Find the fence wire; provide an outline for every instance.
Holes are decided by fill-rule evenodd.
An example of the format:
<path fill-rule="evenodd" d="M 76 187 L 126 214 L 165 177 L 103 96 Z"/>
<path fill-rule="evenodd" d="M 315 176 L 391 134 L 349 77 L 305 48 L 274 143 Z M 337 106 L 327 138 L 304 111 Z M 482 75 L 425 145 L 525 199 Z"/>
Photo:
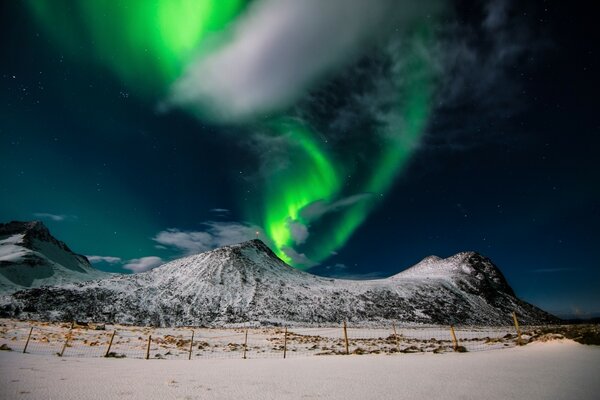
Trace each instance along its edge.
<path fill-rule="evenodd" d="M 105 325 L 96 326 L 90 325 L 39 323 L 10 320 L 0 320 L 0 348 L 4 350 L 67 357 L 105 357 L 146 359 L 177 359 L 240 358 L 287 358 L 347 354 L 369 354 L 440 353 L 456 351 L 483 351 L 514 347 L 519 340 L 515 326 L 496 327 L 402 326 L 389 326 L 377 328 L 358 328 L 342 325 L 338 327 L 320 328 L 279 327 L 249 328 L 158 328 Z M 536 332 L 537 327 L 521 327 L 521 340 L 525 341 Z"/>

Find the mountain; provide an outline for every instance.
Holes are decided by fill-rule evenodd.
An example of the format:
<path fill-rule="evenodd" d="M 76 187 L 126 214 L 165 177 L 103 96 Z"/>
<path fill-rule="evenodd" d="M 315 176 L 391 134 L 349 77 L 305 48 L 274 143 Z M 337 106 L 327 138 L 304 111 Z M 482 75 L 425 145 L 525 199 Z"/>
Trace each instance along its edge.
<path fill-rule="evenodd" d="M 517 299 L 501 273 L 490 260 L 476 253 L 461 253 L 446 259 L 429 257 L 410 269 L 386 279 L 358 281 L 325 278 L 294 269 L 283 262 L 260 240 L 246 242 L 179 259 L 145 273 L 115 276 L 102 280 L 26 290 L 0 298 L 0 316 L 41 319 L 109 321 L 127 324 L 162 326 L 215 326 L 249 322 L 264 325 L 288 324 L 293 325 L 335 324 L 345 320 L 354 325 L 372 325 L 403 322 L 433 324 L 482 324 L 495 325 L 512 323 L 511 312 L 516 310 L 523 324 L 554 322 L 556 318 L 529 304 Z"/>
<path fill-rule="evenodd" d="M 39 287 L 43 285 L 60 285 L 65 283 L 105 278 L 110 275 L 94 269 L 85 256 L 76 254 L 64 243 L 54 238 L 44 224 L 39 221 L 25 222 L 14 221 L 0 224 L 0 294 L 33 287 Z"/>

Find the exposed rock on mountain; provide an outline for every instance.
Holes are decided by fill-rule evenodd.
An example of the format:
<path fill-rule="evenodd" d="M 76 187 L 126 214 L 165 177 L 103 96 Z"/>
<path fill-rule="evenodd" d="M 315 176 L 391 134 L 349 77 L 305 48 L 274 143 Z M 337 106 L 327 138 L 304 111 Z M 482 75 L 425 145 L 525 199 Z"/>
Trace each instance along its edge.
<path fill-rule="evenodd" d="M 13 221 L 5 224 L 0 224 L 0 293 L 5 293 L 32 287 L 39 287 L 43 285 L 60 285 L 66 283 L 106 278 L 109 274 L 93 269 L 86 257 L 75 253 L 64 243 L 54 238 L 44 224 L 38 221 L 26 222 Z"/>
<path fill-rule="evenodd" d="M 31 289 L 0 298 L 0 316 L 62 320 L 88 320 L 159 326 L 208 326 L 247 323 L 270 325 L 278 324 L 299 325 L 332 325 L 345 320 L 354 325 L 375 325 L 395 323 L 454 324 L 511 324 L 511 311 L 518 312 L 522 324 L 556 322 L 553 316 L 517 298 L 501 273 L 490 260 L 476 253 L 460 253 L 446 259 L 429 257 L 413 267 L 390 278 L 366 281 L 355 281 L 325 278 L 297 270 L 284 263 L 260 240 L 246 242 L 175 260 L 151 271 L 134 275 L 120 275 L 97 281 L 69 284 L 62 287 Z"/>

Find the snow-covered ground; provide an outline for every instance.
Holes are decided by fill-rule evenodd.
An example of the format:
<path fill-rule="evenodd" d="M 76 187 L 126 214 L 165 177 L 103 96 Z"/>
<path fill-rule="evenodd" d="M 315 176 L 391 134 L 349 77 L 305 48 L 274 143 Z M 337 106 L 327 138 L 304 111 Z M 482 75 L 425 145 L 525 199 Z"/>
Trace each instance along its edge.
<path fill-rule="evenodd" d="M 46 355 L 23 354 L 15 351 L 0 351 L 0 399 L 7 399 L 240 399 L 435 399 L 597 399 L 600 388 L 598 373 L 600 365 L 600 347 L 583 345 L 567 340 L 534 343 L 501 351 L 435 354 L 429 353 L 393 355 L 310 357 L 287 359 L 247 359 L 148 360 L 91 358 L 62 358 Z"/>
<path fill-rule="evenodd" d="M 0 319 L 0 345 L 21 353 L 26 347 L 27 353 L 51 355 L 61 353 L 65 357 L 101 357 L 109 353 L 116 358 L 158 358 L 162 359 L 219 358 L 283 358 L 284 347 L 286 351 L 286 358 L 342 354 L 346 353 L 343 327 L 311 328 L 294 327 L 287 330 L 281 327 L 229 328 L 157 328 L 115 325 L 102 325 L 103 330 L 96 330 L 94 326 L 75 326 L 72 330 L 69 323 L 54 323 Z M 375 328 L 347 328 L 348 352 L 358 354 L 388 354 L 424 352 L 453 352 L 453 340 L 449 326 L 398 326 Z M 514 327 L 455 327 L 456 343 L 467 351 L 482 351 L 515 347 L 517 340 Z M 536 328 L 524 328 L 522 337 L 524 341 L 536 335 Z M 26 340 L 32 327 L 30 339 Z"/>

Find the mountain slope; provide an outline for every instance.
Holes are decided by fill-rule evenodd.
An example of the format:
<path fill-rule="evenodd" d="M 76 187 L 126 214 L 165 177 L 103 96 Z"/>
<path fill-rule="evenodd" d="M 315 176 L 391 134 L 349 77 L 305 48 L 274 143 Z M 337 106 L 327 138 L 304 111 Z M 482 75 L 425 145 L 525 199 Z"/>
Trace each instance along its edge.
<path fill-rule="evenodd" d="M 38 287 L 44 285 L 57 285 L 72 282 L 106 278 L 109 274 L 93 269 L 86 257 L 71 252 L 66 244 L 54 238 L 43 223 L 38 221 L 26 222 L 13 221 L 5 224 L 0 224 L 0 293 L 5 293 L 32 287 Z"/>
<path fill-rule="evenodd" d="M 52 288 L 31 289 L 0 298 L 0 316 L 68 320 L 92 320 L 156 326 L 201 325 L 222 325 L 249 322 L 267 325 L 280 324 L 332 324 L 346 320 L 355 325 L 364 325 L 396 322 L 486 324 L 509 324 L 512 310 L 517 311 L 523 324 L 555 321 L 554 317 L 516 298 L 500 272 L 489 260 L 475 253 L 462 253 L 444 260 L 430 258 L 406 271 L 386 279 L 366 281 L 354 281 L 324 278 L 294 269 L 276 257 L 270 249 L 258 239 L 175 260 L 146 273 L 116 276 L 107 279 Z"/>

